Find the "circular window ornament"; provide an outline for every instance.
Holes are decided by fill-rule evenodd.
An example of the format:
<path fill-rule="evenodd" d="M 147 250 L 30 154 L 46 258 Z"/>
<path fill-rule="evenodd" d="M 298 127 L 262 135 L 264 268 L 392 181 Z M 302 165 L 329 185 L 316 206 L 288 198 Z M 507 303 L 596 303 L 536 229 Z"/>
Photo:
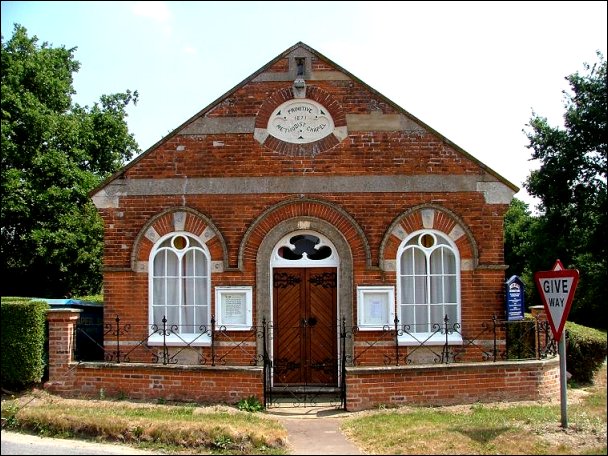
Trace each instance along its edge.
<path fill-rule="evenodd" d="M 298 99 L 296 100 L 290 100 L 282 104 L 275 109 L 268 120 L 267 130 L 268 134 L 279 140 L 289 143 L 300 144 L 305 144 L 315 142 L 328 136 L 334 132 L 334 122 L 328 110 L 320 104 L 312 100 L 306 99 Z"/>
<path fill-rule="evenodd" d="M 175 249 L 180 251 L 186 248 L 188 244 L 188 242 L 187 238 L 181 235 L 177 235 L 172 238 L 172 242 L 173 246 Z"/>

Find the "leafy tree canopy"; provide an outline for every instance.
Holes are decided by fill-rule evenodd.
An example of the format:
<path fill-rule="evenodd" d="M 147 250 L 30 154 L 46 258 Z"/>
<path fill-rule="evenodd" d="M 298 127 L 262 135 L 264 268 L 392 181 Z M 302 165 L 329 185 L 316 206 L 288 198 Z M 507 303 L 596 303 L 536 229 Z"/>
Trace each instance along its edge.
<path fill-rule="evenodd" d="M 532 221 L 527 221 L 530 232 L 524 236 L 528 244 L 518 247 L 520 258 L 523 250 L 528 250 L 525 260 L 529 271 L 548 270 L 558 258 L 569 268 L 578 269 L 581 277 L 570 316 L 573 321 L 596 327 L 606 327 L 606 300 L 608 296 L 607 260 L 608 256 L 605 234 L 608 210 L 606 185 L 608 130 L 607 126 L 608 104 L 606 61 L 598 51 L 598 62 L 592 65 L 585 64 L 583 74 L 577 72 L 566 77 L 572 92 L 565 92 L 564 128 L 549 125 L 547 119 L 533 114 L 526 133 L 533 159 L 541 161 L 539 169 L 532 172 L 524 184 L 530 194 L 539 198 L 539 217 Z M 521 225 L 524 221 L 516 216 L 522 208 L 512 207 L 516 222 Z M 516 252 L 511 248 L 509 255 Z M 513 225 L 509 229 L 518 229 Z"/>
<path fill-rule="evenodd" d="M 104 95 L 91 108 L 73 103 L 73 75 L 81 66 L 74 58 L 75 48 L 53 47 L 46 42 L 39 44 L 37 36 L 29 37 L 25 27 L 15 24 L 12 37 L 7 41 L 2 36 L 1 55 L 1 188 L 2 206 L 1 211 L 2 295 L 15 295 L 57 297 L 99 293 L 101 285 L 101 268 L 103 244 L 103 230 L 101 220 L 87 193 L 106 177 L 117 170 L 140 150 L 126 123 L 126 106 L 137 103 L 138 91 Z"/>

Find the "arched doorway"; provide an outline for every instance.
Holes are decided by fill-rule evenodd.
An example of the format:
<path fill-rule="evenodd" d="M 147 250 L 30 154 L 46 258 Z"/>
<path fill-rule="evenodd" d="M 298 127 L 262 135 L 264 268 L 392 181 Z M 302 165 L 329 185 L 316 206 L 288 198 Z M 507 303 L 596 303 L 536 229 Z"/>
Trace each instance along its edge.
<path fill-rule="evenodd" d="M 302 401 L 302 396 L 296 397 L 292 393 L 304 392 L 314 394 L 314 391 L 341 390 L 343 381 L 342 370 L 352 357 L 353 347 L 352 337 L 339 339 L 339 329 L 343 324 L 345 328 L 351 328 L 353 323 L 353 255 L 349 243 L 342 232 L 332 224 L 325 220 L 308 216 L 300 216 L 286 219 L 276 224 L 265 232 L 257 250 L 256 261 L 256 321 L 267 323 L 268 333 L 267 337 L 258 339 L 257 351 L 260 359 L 265 359 L 264 366 L 268 368 L 265 378 L 265 396 L 272 402 L 277 393 L 287 392 L 293 400 Z M 317 362 L 314 367 L 331 371 L 327 377 L 321 378 L 310 372 L 311 377 L 307 378 L 306 368 L 297 380 L 274 374 L 274 366 L 281 356 L 281 347 L 276 347 L 274 340 L 274 331 L 278 326 L 275 322 L 275 273 L 288 273 L 282 277 L 286 280 L 312 281 L 328 285 L 323 279 L 332 281 L 333 276 L 322 275 L 335 273 L 335 292 L 331 287 L 314 290 L 320 292 L 332 290 L 332 301 L 335 293 L 335 303 L 323 308 L 335 310 L 332 317 L 337 333 L 336 338 L 337 348 L 331 352 L 337 359 L 333 366 Z M 331 248 L 333 256 L 322 258 L 325 262 L 308 265 L 301 263 L 301 268 L 293 267 L 294 263 L 284 262 L 273 256 L 283 244 L 294 236 L 302 233 L 312 235 Z M 305 321 L 318 309 L 313 306 L 307 313 L 304 306 L 304 317 L 297 317 L 303 326 L 313 322 Z M 298 278 L 289 280 L 289 274 L 298 272 Z M 308 291 L 294 290 L 298 296 Z M 298 312 L 300 312 L 300 301 L 298 297 Z M 329 387 L 319 386 L 331 383 Z M 308 273 L 308 278 L 301 276 Z M 317 267 L 323 270 L 314 271 Z M 294 386 L 298 383 L 305 386 Z M 282 381 L 284 386 L 279 387 Z"/>
<path fill-rule="evenodd" d="M 277 388 L 336 387 L 338 382 L 338 280 L 339 257 L 335 246 L 324 235 L 308 230 L 298 230 L 283 237 L 275 246 L 271 257 L 272 315 L 272 329 L 273 385 Z"/>

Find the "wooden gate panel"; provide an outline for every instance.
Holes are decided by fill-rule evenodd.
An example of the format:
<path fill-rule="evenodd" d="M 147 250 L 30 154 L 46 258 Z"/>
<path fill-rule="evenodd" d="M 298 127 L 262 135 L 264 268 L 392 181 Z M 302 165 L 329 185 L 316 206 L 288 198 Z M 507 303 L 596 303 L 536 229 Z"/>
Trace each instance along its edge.
<path fill-rule="evenodd" d="M 334 268 L 326 268 L 322 269 L 308 269 L 308 295 L 307 308 L 309 325 L 308 329 L 310 336 L 310 343 L 307 348 L 309 350 L 307 358 L 309 367 L 307 381 L 313 384 L 335 385 L 337 381 L 337 330 L 336 307 L 336 273 Z"/>
<path fill-rule="evenodd" d="M 303 362 L 305 356 L 301 342 L 301 331 L 300 326 L 301 315 L 304 311 L 305 301 L 305 281 L 304 270 L 294 269 L 276 269 L 274 275 L 274 320 L 273 327 L 274 349 L 274 384 L 300 384 L 305 375 L 305 366 Z"/>

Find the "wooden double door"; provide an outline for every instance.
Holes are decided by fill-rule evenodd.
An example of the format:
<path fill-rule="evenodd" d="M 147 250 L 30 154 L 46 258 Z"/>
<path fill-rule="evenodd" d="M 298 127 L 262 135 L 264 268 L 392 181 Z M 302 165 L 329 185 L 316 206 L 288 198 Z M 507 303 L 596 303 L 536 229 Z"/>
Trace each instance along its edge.
<path fill-rule="evenodd" d="M 275 386 L 336 386 L 338 377 L 337 330 L 336 306 L 337 302 L 337 279 L 336 268 L 274 268 L 273 273 L 273 378 Z"/>

